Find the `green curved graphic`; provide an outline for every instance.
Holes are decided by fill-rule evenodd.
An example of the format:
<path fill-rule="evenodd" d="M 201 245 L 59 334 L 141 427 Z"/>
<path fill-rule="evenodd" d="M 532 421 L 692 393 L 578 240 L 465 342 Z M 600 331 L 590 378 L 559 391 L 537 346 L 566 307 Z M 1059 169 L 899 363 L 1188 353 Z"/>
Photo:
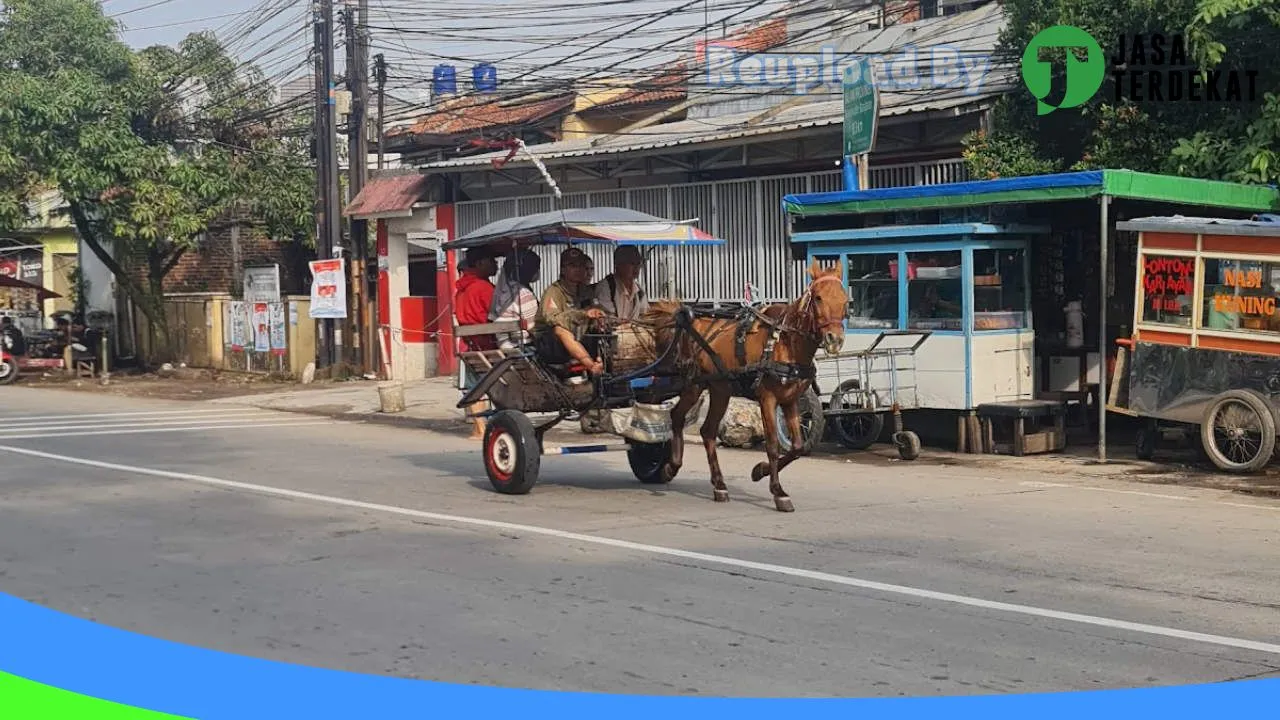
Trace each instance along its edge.
<path fill-rule="evenodd" d="M 1078 107 L 1093 97 L 1101 87 L 1106 71 L 1105 59 L 1100 45 L 1090 34 L 1078 27 L 1065 25 L 1056 25 L 1044 29 L 1031 39 L 1022 57 L 1021 72 L 1024 83 L 1037 99 L 1037 115 L 1045 115 L 1056 109 Z M 1065 59 L 1065 75 L 1066 87 L 1064 96 L 1059 105 L 1050 105 L 1044 101 L 1052 89 L 1052 63 L 1040 60 L 1039 51 L 1043 48 L 1059 48 L 1068 48 Z M 1071 50 L 1076 48 L 1085 49 L 1086 59 L 1081 62 Z"/>
<path fill-rule="evenodd" d="M 0 672 L 0 717 L 10 720 L 191 720 L 176 716 L 133 707 L 70 692 L 5 673 Z"/>

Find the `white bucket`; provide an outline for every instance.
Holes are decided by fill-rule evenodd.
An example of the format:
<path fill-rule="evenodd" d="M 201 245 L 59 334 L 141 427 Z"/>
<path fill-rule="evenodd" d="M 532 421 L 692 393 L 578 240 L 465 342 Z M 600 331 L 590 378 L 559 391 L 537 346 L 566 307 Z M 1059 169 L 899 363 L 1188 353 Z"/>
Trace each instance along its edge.
<path fill-rule="evenodd" d="M 378 389 L 380 404 L 380 410 L 384 413 L 395 413 L 404 411 L 405 407 L 404 386 L 402 382 L 396 381 L 379 383 Z"/>

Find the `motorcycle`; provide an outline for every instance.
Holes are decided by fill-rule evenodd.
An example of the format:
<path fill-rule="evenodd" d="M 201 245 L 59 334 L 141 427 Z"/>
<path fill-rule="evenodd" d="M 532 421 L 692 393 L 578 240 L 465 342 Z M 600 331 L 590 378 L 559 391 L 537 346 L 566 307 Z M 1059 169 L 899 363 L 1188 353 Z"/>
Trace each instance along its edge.
<path fill-rule="evenodd" d="M 19 374 L 19 366 L 16 357 L 11 354 L 0 346 L 0 385 L 5 385 L 13 383 L 17 378 Z"/>

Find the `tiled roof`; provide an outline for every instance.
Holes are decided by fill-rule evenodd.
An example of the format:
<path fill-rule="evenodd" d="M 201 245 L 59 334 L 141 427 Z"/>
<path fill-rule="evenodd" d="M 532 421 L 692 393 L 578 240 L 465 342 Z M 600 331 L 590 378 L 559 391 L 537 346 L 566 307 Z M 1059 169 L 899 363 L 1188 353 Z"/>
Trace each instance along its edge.
<path fill-rule="evenodd" d="M 525 125 L 538 122 L 558 113 L 572 108 L 576 98 L 573 93 L 561 93 L 551 97 L 544 96 L 526 101 L 480 98 L 464 98 L 443 103 L 435 110 L 423 115 L 412 125 L 387 134 L 402 134 L 451 136 L 496 128 Z"/>
<path fill-rule="evenodd" d="M 382 215 L 402 215 L 409 214 L 416 203 L 420 201 L 425 194 L 428 186 L 428 176 L 417 173 L 404 175 L 372 178 L 348 206 L 344 210 L 344 215 L 354 217 L 368 217 Z"/>
<path fill-rule="evenodd" d="M 677 102 L 687 99 L 688 72 L 684 66 L 681 64 L 651 80 L 640 82 L 641 87 L 632 89 L 610 100 L 593 105 L 585 112 L 615 109 L 659 102 Z"/>

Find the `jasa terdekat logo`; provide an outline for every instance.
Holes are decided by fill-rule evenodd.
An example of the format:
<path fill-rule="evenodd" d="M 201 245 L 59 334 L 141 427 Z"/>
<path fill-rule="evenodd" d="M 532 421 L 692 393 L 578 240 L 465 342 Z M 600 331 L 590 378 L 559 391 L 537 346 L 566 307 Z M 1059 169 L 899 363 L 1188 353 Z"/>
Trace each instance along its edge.
<path fill-rule="evenodd" d="M 1054 111 L 1083 105 L 1098 93 L 1107 74 L 1113 78 L 1114 101 L 1148 102 L 1213 102 L 1226 103 L 1257 102 L 1257 69 L 1217 69 L 1202 73 L 1189 59 L 1189 50 L 1182 34 L 1119 34 L 1111 55 L 1106 56 L 1097 40 L 1082 29 L 1074 26 L 1058 25 L 1044 29 L 1031 40 L 1022 56 L 1021 69 L 1024 82 L 1037 101 L 1037 114 L 1045 115 Z M 1042 58 L 1041 51 L 1047 48 L 1062 48 L 1066 83 L 1061 100 L 1052 105 L 1049 98 L 1053 90 L 1054 62 Z"/>

